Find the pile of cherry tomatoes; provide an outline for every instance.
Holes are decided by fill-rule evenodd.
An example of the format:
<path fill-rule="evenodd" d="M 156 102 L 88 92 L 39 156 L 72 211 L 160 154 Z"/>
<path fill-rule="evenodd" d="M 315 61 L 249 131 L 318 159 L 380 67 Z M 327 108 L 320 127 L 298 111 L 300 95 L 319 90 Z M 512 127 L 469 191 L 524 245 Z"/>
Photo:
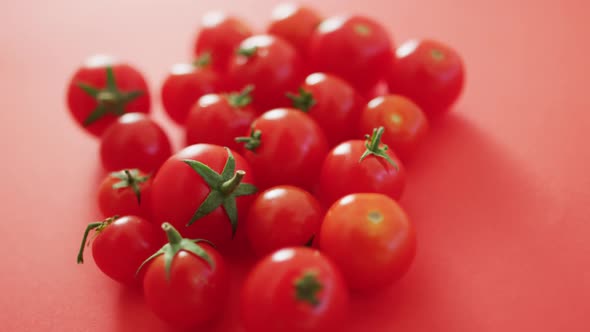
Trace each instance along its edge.
<path fill-rule="evenodd" d="M 407 272 L 416 252 L 416 236 L 412 222 L 397 202 L 404 190 L 406 176 L 402 161 L 417 150 L 428 130 L 428 121 L 448 111 L 461 93 L 464 77 L 462 60 L 454 50 L 435 40 L 409 40 L 396 48 L 387 30 L 373 19 L 356 15 L 324 18 L 308 6 L 287 4 L 276 7 L 265 33 L 257 34 L 239 18 L 219 12 L 206 13 L 196 38 L 193 62 L 174 65 L 161 86 L 161 102 L 169 118 L 184 129 L 186 147 L 174 153 L 166 132 L 149 116 L 152 97 L 142 73 L 131 65 L 107 56 L 92 56 L 71 78 L 66 97 L 72 117 L 88 132 L 100 139 L 100 159 L 108 174 L 98 189 L 98 204 L 106 220 L 89 224 L 83 238 L 77 262 L 82 263 L 84 248 L 91 242 L 94 261 L 101 271 L 118 282 L 142 287 L 146 303 L 159 318 L 178 328 L 195 327 L 219 318 L 229 297 L 240 297 L 240 318 L 245 331 L 336 331 L 346 314 L 351 293 L 374 293 L 393 283 Z M 239 294 L 230 294 L 227 257 L 258 256 Z"/>

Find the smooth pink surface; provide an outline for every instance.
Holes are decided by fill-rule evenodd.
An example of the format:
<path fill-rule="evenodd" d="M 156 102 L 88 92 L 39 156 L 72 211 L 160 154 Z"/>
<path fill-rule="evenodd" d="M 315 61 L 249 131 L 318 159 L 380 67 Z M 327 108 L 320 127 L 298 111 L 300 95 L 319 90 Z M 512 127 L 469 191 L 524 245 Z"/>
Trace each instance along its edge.
<path fill-rule="evenodd" d="M 588 43 L 590 2 L 583 0 L 555 1 L 470 1 L 466 0 L 364 1 L 327 0 L 314 4 L 323 15 L 355 11 L 382 20 L 398 42 L 414 36 L 438 38 L 457 48 L 467 63 L 466 92 L 453 113 L 435 125 L 424 147 L 407 166 L 409 176 L 407 190 L 401 202 L 416 225 L 419 245 L 415 263 L 402 282 L 373 298 L 356 298 L 346 331 L 471 331 L 486 332 L 510 331 L 585 332 L 590 328 L 590 148 L 590 116 Z M 130 331 L 173 331 L 149 312 L 139 296 L 101 275 L 88 255 L 85 266 L 75 265 L 75 257 L 85 224 L 99 217 L 94 195 L 101 176 L 97 142 L 74 125 L 65 108 L 65 86 L 76 66 L 91 53 L 104 52 L 120 56 L 144 70 L 152 88 L 158 89 L 171 63 L 188 59 L 201 13 L 212 8 L 231 9 L 261 29 L 269 16 L 271 1 L 212 2 L 183 0 L 168 2 L 157 0 L 52 1 L 1 1 L 2 28 L 0 32 L 0 131 L 3 154 L 0 176 L 0 202 L 3 266 L 0 275 L 0 314 L 3 331 L 115 332 Z M 236 301 L 220 325 L 199 331 L 238 331 Z M 233 265 L 235 291 L 247 266 Z M 164 118 L 158 99 L 154 100 L 158 119 Z M 174 130 L 177 144 L 183 135 Z"/>

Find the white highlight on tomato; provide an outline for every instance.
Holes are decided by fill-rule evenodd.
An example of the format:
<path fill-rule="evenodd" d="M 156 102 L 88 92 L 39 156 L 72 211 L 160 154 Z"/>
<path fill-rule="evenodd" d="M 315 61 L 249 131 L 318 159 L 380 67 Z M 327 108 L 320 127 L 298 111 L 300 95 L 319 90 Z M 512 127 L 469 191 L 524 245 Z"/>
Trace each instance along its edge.
<path fill-rule="evenodd" d="M 258 35 L 245 39 L 239 47 L 247 49 L 251 48 L 258 47 L 260 48 L 267 47 L 273 42 L 274 37 L 273 37 L 269 35 Z"/>
<path fill-rule="evenodd" d="M 282 3 L 284 4 L 280 4 L 272 11 L 271 16 L 273 20 L 281 20 L 286 18 L 292 15 L 296 12 L 298 6 L 292 3 Z"/>
<path fill-rule="evenodd" d="M 318 30 L 323 33 L 328 33 L 336 30 L 340 28 L 344 23 L 346 18 L 341 16 L 339 17 L 333 17 L 323 21 L 320 25 L 319 24 Z"/>
<path fill-rule="evenodd" d="M 306 78 L 306 84 L 310 85 L 314 85 L 319 83 L 325 80 L 326 79 L 326 75 L 322 73 L 313 73 Z"/>
<path fill-rule="evenodd" d="M 292 249 L 283 249 L 274 253 L 271 258 L 273 262 L 280 262 L 285 261 L 290 259 L 295 256 L 295 251 Z"/>
<path fill-rule="evenodd" d="M 203 27 L 213 27 L 221 23 L 226 17 L 225 13 L 224 13 L 220 11 L 211 11 L 209 12 L 208 12 L 204 15 L 201 23 Z"/>
<path fill-rule="evenodd" d="M 96 68 L 105 67 L 111 65 L 112 65 L 118 62 L 116 58 L 112 56 L 103 54 L 97 54 L 86 59 L 85 63 L 85 67 L 90 68 Z"/>
<path fill-rule="evenodd" d="M 287 110 L 283 108 L 278 108 L 280 109 L 269 110 L 271 111 L 265 112 L 262 116 L 262 118 L 269 120 L 277 120 L 282 118 L 286 116 L 288 112 Z"/>
<path fill-rule="evenodd" d="M 414 51 L 418 46 L 419 45 L 419 41 L 415 39 L 404 42 L 396 51 L 396 55 L 398 58 L 402 58 L 408 55 Z"/>
<path fill-rule="evenodd" d="M 342 155 L 347 154 L 351 152 L 351 145 L 348 143 L 342 143 L 335 148 L 333 152 L 333 155 Z"/>
<path fill-rule="evenodd" d="M 272 189 L 264 193 L 263 197 L 270 200 L 279 198 L 280 197 L 285 195 L 287 191 L 283 188 L 274 188 L 276 189 Z"/>
<path fill-rule="evenodd" d="M 370 108 L 374 108 L 378 106 L 384 102 L 384 98 L 382 96 L 372 99 L 368 104 L 368 105 Z"/>
<path fill-rule="evenodd" d="M 120 117 L 118 121 L 119 123 L 123 123 L 127 124 L 137 122 L 145 118 L 145 115 L 142 113 L 127 113 Z"/>
<path fill-rule="evenodd" d="M 171 69 L 171 73 L 174 75 L 182 75 L 187 74 L 194 71 L 194 66 L 191 64 L 185 63 L 181 63 L 183 64 L 177 64 L 173 65 Z"/>
<path fill-rule="evenodd" d="M 353 203 L 355 200 L 355 196 L 353 195 L 348 195 L 340 199 L 339 204 L 340 205 L 347 205 Z"/>
<path fill-rule="evenodd" d="M 219 95 L 215 94 L 208 94 L 201 97 L 198 102 L 199 106 L 204 107 L 206 107 L 212 104 L 217 103 L 220 99 Z"/>

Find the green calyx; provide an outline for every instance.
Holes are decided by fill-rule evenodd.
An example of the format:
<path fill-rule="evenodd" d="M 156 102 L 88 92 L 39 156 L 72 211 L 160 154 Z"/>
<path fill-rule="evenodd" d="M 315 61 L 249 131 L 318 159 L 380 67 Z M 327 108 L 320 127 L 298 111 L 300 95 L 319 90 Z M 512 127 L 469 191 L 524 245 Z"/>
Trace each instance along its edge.
<path fill-rule="evenodd" d="M 199 219 L 205 216 L 222 206 L 226 213 L 230 221 L 232 228 L 232 238 L 237 230 L 238 220 L 238 214 L 236 201 L 236 197 L 254 194 L 258 190 L 254 185 L 247 183 L 241 183 L 246 173 L 242 170 L 235 171 L 235 160 L 230 150 L 226 148 L 228 155 L 227 161 L 221 174 L 217 173 L 208 166 L 198 161 L 187 159 L 183 161 L 202 177 L 210 188 L 210 192 L 189 221 L 187 226 L 189 226 Z"/>
<path fill-rule="evenodd" d="M 441 61 L 445 59 L 445 54 L 441 51 L 438 49 L 432 49 L 430 52 L 432 58 L 436 60 L 437 61 Z"/>
<path fill-rule="evenodd" d="M 381 127 L 373 129 L 372 135 L 366 135 L 366 140 L 365 145 L 366 149 L 364 153 L 360 157 L 359 163 L 361 162 L 370 155 L 373 155 L 377 157 L 383 158 L 389 163 L 397 170 L 399 170 L 399 166 L 395 163 L 387 153 L 388 147 L 389 146 L 381 144 L 381 138 L 384 132 L 384 127 Z"/>
<path fill-rule="evenodd" d="M 364 24 L 357 24 L 355 25 L 354 26 L 354 31 L 359 35 L 363 36 L 367 36 L 371 34 L 372 33 L 372 29 L 368 26 Z"/>
<path fill-rule="evenodd" d="M 193 66 L 200 68 L 206 67 L 210 65 L 212 61 L 212 57 L 210 52 L 204 52 L 196 58 L 193 62 Z"/>
<path fill-rule="evenodd" d="M 146 182 L 150 177 L 149 175 L 143 176 L 139 176 L 139 169 L 130 169 L 111 173 L 110 175 L 121 180 L 117 183 L 113 184 L 112 189 L 118 189 L 130 187 L 134 192 L 136 196 L 138 204 L 141 204 L 141 191 L 140 184 Z"/>
<path fill-rule="evenodd" d="M 108 66 L 106 68 L 106 87 L 101 89 L 100 89 L 78 81 L 77 86 L 85 92 L 85 93 L 97 101 L 97 106 L 83 122 L 83 126 L 88 126 L 99 120 L 107 114 L 111 114 L 119 117 L 125 113 L 125 106 L 130 102 L 141 96 L 144 92 L 140 90 L 136 90 L 128 92 L 123 92 L 118 89 L 114 73 L 112 67 Z"/>
<path fill-rule="evenodd" d="M 261 138 L 262 134 L 260 130 L 255 130 L 257 129 L 252 128 L 250 136 L 246 137 L 239 137 L 235 138 L 235 141 L 239 143 L 245 143 L 244 147 L 250 151 L 254 151 L 260 146 L 261 142 Z"/>
<path fill-rule="evenodd" d="M 323 289 L 323 285 L 320 282 L 317 277 L 317 272 L 313 271 L 305 271 L 301 276 L 296 279 L 294 283 L 295 295 L 296 300 L 308 303 L 309 304 L 314 307 L 320 304 L 318 297 L 318 293 Z"/>
<path fill-rule="evenodd" d="M 242 108 L 248 105 L 252 102 L 252 98 L 251 93 L 254 89 L 254 85 L 248 85 L 240 92 L 234 92 L 227 95 L 227 98 L 228 102 L 232 107 L 237 108 Z"/>
<path fill-rule="evenodd" d="M 166 233 L 169 243 L 166 244 L 159 250 L 143 262 L 136 271 L 136 276 L 140 272 L 145 265 L 160 255 L 164 255 L 165 271 L 167 280 L 170 280 L 170 272 L 173 260 L 177 253 L 183 250 L 189 252 L 206 261 L 210 268 L 213 269 L 215 265 L 212 259 L 209 255 L 198 243 L 204 242 L 213 245 L 208 241 L 199 239 L 194 240 L 183 238 L 181 235 L 171 224 L 164 222 L 161 227 Z"/>
<path fill-rule="evenodd" d="M 254 47 L 247 47 L 249 48 L 241 47 L 236 50 L 236 54 L 244 56 L 249 58 L 256 54 L 256 53 L 258 49 L 255 45 Z"/>
<path fill-rule="evenodd" d="M 95 237 L 103 231 L 107 227 L 119 218 L 119 216 L 114 216 L 99 222 L 94 222 L 89 224 L 86 229 L 83 236 L 82 241 L 77 257 L 77 263 L 82 265 L 84 261 L 83 259 L 83 255 L 85 247 L 89 244 L 88 239 L 89 234 L 93 229 L 95 232 Z"/>
<path fill-rule="evenodd" d="M 300 87 L 298 91 L 298 94 L 288 93 L 286 95 L 292 102 L 293 107 L 301 110 L 307 113 L 316 103 L 316 101 L 313 97 L 312 93 Z"/>

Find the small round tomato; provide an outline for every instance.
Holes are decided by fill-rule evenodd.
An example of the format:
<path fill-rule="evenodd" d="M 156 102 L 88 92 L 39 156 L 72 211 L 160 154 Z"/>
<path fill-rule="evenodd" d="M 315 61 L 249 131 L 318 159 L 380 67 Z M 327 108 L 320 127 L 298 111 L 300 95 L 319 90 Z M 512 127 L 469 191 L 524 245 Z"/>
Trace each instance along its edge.
<path fill-rule="evenodd" d="M 381 145 L 381 138 L 384 128 L 374 129 L 372 136 L 367 135 L 367 141 L 353 140 L 342 143 L 330 151 L 323 164 L 321 171 L 318 195 L 324 206 L 329 206 L 337 200 L 346 195 L 354 193 L 373 192 L 385 194 L 395 199 L 399 199 L 404 189 L 406 175 L 404 167 L 393 153 L 385 146 Z"/>
<path fill-rule="evenodd" d="M 382 194 L 368 193 L 361 193 L 346 196 L 339 200 L 328 210 L 320 230 L 319 246 L 324 254 L 333 260 L 342 273 L 349 287 L 354 290 L 361 291 L 375 291 L 389 285 L 403 276 L 407 271 L 415 255 L 416 247 L 416 239 L 414 227 L 400 206 L 391 198 Z"/>
<path fill-rule="evenodd" d="M 383 126 L 385 129 L 382 139 L 384 143 L 394 150 L 395 154 L 401 157 L 407 156 L 413 152 L 426 135 L 428 128 L 428 122 L 425 116 L 419 107 L 410 100 L 402 96 L 396 95 L 389 95 L 376 98 L 370 101 L 362 113 L 360 127 L 362 132 L 369 132 L 374 128 Z"/>
<path fill-rule="evenodd" d="M 128 64 L 120 62 L 112 57 L 103 55 L 96 55 L 87 59 L 81 68 L 77 70 L 71 79 L 68 87 L 67 96 L 68 107 L 71 114 L 76 121 L 91 134 L 99 137 L 119 116 L 129 112 L 135 112 L 150 113 L 150 96 L 147 84 L 142 74 L 136 69 Z"/>
<path fill-rule="evenodd" d="M 310 38 L 322 19 L 314 10 L 304 5 L 292 3 L 283 3 L 274 8 L 271 17 L 271 21 L 267 30 L 268 33 L 282 38 L 291 43 L 299 52 L 302 56 L 306 57 Z"/>
<path fill-rule="evenodd" d="M 151 181 L 150 176 L 137 169 L 128 169 L 111 173 L 104 179 L 99 188 L 98 195 L 98 204 L 101 211 L 104 216 L 123 215 L 131 215 L 140 216 L 150 220 L 150 205 Z"/>
<path fill-rule="evenodd" d="M 257 35 L 246 39 L 240 43 L 238 50 L 229 64 L 228 77 L 234 89 L 241 89 L 248 85 L 254 85 L 253 100 L 256 108 L 263 111 L 288 104 L 288 100 L 284 95 L 289 91 L 295 90 L 303 77 L 303 64 L 300 56 L 295 48 L 286 41 L 279 37 L 268 35 Z"/>
<path fill-rule="evenodd" d="M 191 238 L 201 238 L 211 241 L 220 247 L 226 247 L 238 229 L 238 219 L 243 220 L 254 197 L 246 196 L 254 193 L 256 189 L 253 185 L 253 176 L 248 163 L 242 156 L 224 147 L 208 144 L 196 144 L 185 148 L 167 160 L 162 166 L 152 182 L 152 212 L 154 219 L 157 223 L 169 222 L 173 225 L 185 236 Z"/>
<path fill-rule="evenodd" d="M 328 145 L 324 134 L 315 121 L 308 115 L 298 110 L 286 108 L 279 108 L 264 113 L 253 122 L 248 137 L 238 137 L 236 141 L 245 143 L 244 156 L 255 170 L 256 182 L 262 190 L 277 185 L 287 184 L 301 187 L 308 190 L 313 190 L 317 181 L 321 164 L 328 151 Z"/>
<path fill-rule="evenodd" d="M 463 61 L 458 53 L 445 44 L 432 40 L 411 40 L 404 43 L 397 49 L 393 69 L 388 79 L 389 92 L 406 96 L 420 106 L 427 116 L 434 116 L 444 113 L 454 104 L 462 92 L 464 80 L 464 68 Z"/>
<path fill-rule="evenodd" d="M 141 113 L 129 113 L 122 116 L 106 130 L 101 139 L 100 150 L 100 154 L 103 166 L 108 171 L 117 171 L 122 169 L 137 168 L 145 172 L 151 172 L 156 171 L 159 167 L 171 154 L 171 145 L 168 137 L 160 126 L 147 116 Z"/>
<path fill-rule="evenodd" d="M 242 290 L 240 302 L 241 319 L 246 332 L 313 332 L 338 331 L 348 311 L 349 295 L 340 272 L 335 267 L 325 256 L 318 251 L 310 248 L 302 247 L 298 248 L 286 248 L 266 257 L 256 265 L 247 277 Z"/>
<path fill-rule="evenodd" d="M 151 223 L 142 218 L 135 216 L 126 216 L 124 217 L 112 217 L 100 222 L 90 223 L 85 231 L 77 259 L 78 264 L 83 263 L 83 253 L 87 243 L 89 233 L 94 230 L 96 235 L 92 243 L 92 254 L 96 265 L 102 272 L 112 279 L 121 283 L 131 285 L 139 285 L 140 281 L 135 275 L 142 262 L 155 252 L 162 245 L 157 228 Z"/>
<path fill-rule="evenodd" d="M 309 53 L 312 64 L 313 70 L 335 74 L 345 79 L 362 93 L 371 90 L 380 80 L 384 79 L 391 66 L 391 60 L 393 56 L 391 39 L 384 27 L 374 20 L 360 16 L 349 16 L 347 17 L 334 17 L 326 19 L 319 25 L 311 39 Z"/>
<path fill-rule="evenodd" d="M 252 122 L 256 117 L 256 111 L 251 105 L 251 98 L 250 93 L 253 87 L 249 86 L 239 93 L 221 94 L 211 94 L 201 97 L 198 102 L 192 108 L 189 114 L 186 125 L 186 141 L 187 145 L 199 143 L 204 143 L 215 144 L 228 147 L 233 150 L 238 150 L 242 147 L 233 139 L 241 135 L 248 130 Z"/>
<path fill-rule="evenodd" d="M 169 117 L 179 125 L 184 125 L 188 114 L 191 108 L 201 96 L 218 91 L 222 88 L 222 83 L 219 74 L 212 69 L 208 63 L 208 55 L 204 55 L 193 64 L 177 64 L 173 66 L 168 76 L 162 85 L 161 95 L 163 107 Z"/>
<path fill-rule="evenodd" d="M 315 119 L 325 133 L 330 146 L 334 146 L 346 140 L 357 137 L 358 125 L 359 118 L 364 105 L 364 99 L 345 81 L 335 76 L 321 73 L 314 73 L 306 77 L 304 84 L 299 89 L 299 95 L 287 94 L 292 101 L 294 107 L 308 113 L 311 117 Z"/>
<path fill-rule="evenodd" d="M 258 255 L 262 256 L 282 248 L 293 246 L 300 246 L 312 242 L 319 230 L 323 216 L 323 211 L 318 201 L 311 194 L 304 190 L 293 186 L 278 186 L 269 189 L 260 194 L 251 206 L 246 225 L 246 232 L 251 246 Z"/>
<path fill-rule="evenodd" d="M 251 28 L 244 22 L 238 18 L 219 11 L 213 11 L 205 14 L 202 19 L 201 27 L 196 39 L 194 47 L 194 56 L 198 57 L 205 53 L 211 54 L 213 67 L 220 72 L 225 72 L 228 64 L 235 50 L 241 41 L 251 36 L 252 32 Z"/>
<path fill-rule="evenodd" d="M 229 274 L 226 266 L 220 254 L 208 243 L 202 240 L 192 240 L 184 238 L 168 223 L 164 223 L 162 227 L 166 232 L 169 243 L 165 245 L 145 262 L 140 269 L 145 272 L 143 282 L 144 295 L 147 305 L 159 318 L 173 326 L 180 328 L 192 328 L 205 323 L 217 317 L 222 310 L 228 297 L 229 283 Z"/>

